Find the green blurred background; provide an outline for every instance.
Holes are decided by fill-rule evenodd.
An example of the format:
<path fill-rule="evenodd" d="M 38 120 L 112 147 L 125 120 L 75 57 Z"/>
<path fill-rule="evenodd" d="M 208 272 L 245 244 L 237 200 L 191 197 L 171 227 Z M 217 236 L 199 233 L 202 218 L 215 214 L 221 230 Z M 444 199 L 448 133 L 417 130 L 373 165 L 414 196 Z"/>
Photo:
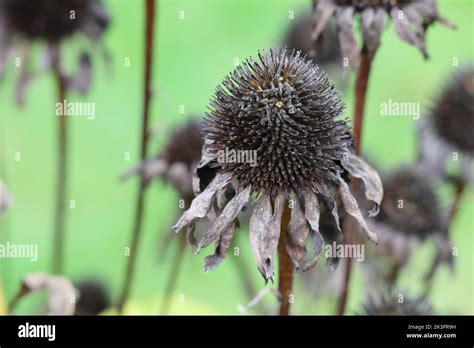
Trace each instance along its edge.
<path fill-rule="evenodd" d="M 124 249 L 129 243 L 138 183 L 134 180 L 120 184 L 117 179 L 120 174 L 138 161 L 142 102 L 143 46 L 143 1 L 123 0 L 107 0 L 106 4 L 113 22 L 103 38 L 112 59 L 108 65 L 99 56 L 95 57 L 92 88 L 87 96 L 70 95 L 70 101 L 90 101 L 96 103 L 96 119 L 70 118 L 71 137 L 69 197 L 76 201 L 76 207 L 68 210 L 65 274 L 74 281 L 93 276 L 104 282 L 115 302 L 120 291 L 125 264 Z M 291 10 L 297 15 L 311 9 L 310 1 L 220 0 L 159 0 L 158 7 L 153 83 L 155 94 L 152 106 L 152 124 L 159 134 L 150 144 L 150 153 L 158 149 L 175 125 L 184 122 L 188 114 L 202 115 L 216 85 L 234 67 L 234 63 L 256 54 L 259 49 L 279 45 L 293 21 L 288 18 Z M 54 79 L 48 74 L 40 75 L 28 89 L 25 106 L 19 109 L 14 103 L 14 83 L 18 75 L 11 66 L 1 88 L 0 104 L 3 145 L 0 154 L 1 174 L 14 198 L 14 204 L 0 220 L 0 240 L 15 243 L 38 243 L 40 259 L 35 263 L 23 259 L 2 259 L 0 266 L 6 297 L 11 299 L 25 273 L 49 270 L 53 221 L 57 117 L 53 116 L 56 100 Z M 428 30 L 427 44 L 431 59 L 425 62 L 418 50 L 396 38 L 392 25 L 388 24 L 373 66 L 369 89 L 362 149 L 385 171 L 414 159 L 416 139 L 414 130 L 417 122 L 409 117 L 379 117 L 379 105 L 387 100 L 421 102 L 422 118 L 454 70 L 453 59 L 457 58 L 461 63 L 473 61 L 474 4 L 473 0 L 439 0 L 439 10 L 444 16 L 457 23 L 458 29 L 454 31 L 437 24 Z M 178 213 L 178 197 L 174 191 L 161 182 L 157 182 L 147 190 L 145 219 L 129 313 L 157 314 L 177 244 L 177 239 L 162 260 L 158 254 L 161 237 L 168 232 Z M 177 314 L 238 314 L 237 305 L 248 303 L 231 253 L 221 266 L 206 275 L 202 270 L 203 257 L 213 251 L 210 247 L 197 256 L 187 251 L 170 312 Z M 471 188 L 465 196 L 451 231 L 453 245 L 459 247 L 459 256 L 455 257 L 455 271 L 453 275 L 443 266 L 436 275 L 430 299 L 439 314 L 474 314 L 473 253 L 473 192 Z M 429 266 L 435 250 L 432 241 L 422 245 L 401 275 L 400 286 L 415 294 L 423 289 L 422 274 Z M 296 275 L 295 303 L 292 308 L 293 314 L 333 314 L 336 300 L 331 294 L 315 297 L 302 288 L 300 275 Z M 256 289 L 265 287 L 251 256 L 246 230 L 236 240 Z M 355 313 L 365 297 L 363 272 L 357 266 L 351 285 L 348 312 Z M 352 116 L 352 75 L 344 96 L 347 106 L 345 116 Z M 67 45 L 67 63 L 75 67 L 77 49 L 74 41 Z M 17 313 L 26 313 L 33 307 L 34 299 L 22 301 Z M 440 187 L 444 206 L 449 207 L 451 190 Z M 276 300 L 268 296 L 263 303 L 276 311 Z M 314 281 L 311 285 L 314 290 L 325 287 L 325 281 Z M 15 161 L 16 152 L 21 152 L 22 161 Z M 123 159 L 128 151 L 131 157 L 129 163 Z M 124 66 L 125 59 L 130 59 L 131 67 Z M 178 301 L 179 294 L 184 295 L 184 304 Z"/>

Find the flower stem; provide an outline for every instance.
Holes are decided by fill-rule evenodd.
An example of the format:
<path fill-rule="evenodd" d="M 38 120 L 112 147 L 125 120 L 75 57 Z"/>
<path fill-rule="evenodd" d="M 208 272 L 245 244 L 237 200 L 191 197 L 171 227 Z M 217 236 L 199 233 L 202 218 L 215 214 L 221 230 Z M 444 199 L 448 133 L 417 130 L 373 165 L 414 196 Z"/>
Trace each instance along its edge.
<path fill-rule="evenodd" d="M 152 60 L 155 14 L 155 0 L 146 0 L 145 52 L 144 92 L 143 99 L 143 109 L 141 139 L 141 159 L 145 160 L 147 155 L 148 129 L 151 93 Z M 140 177 L 140 184 L 136 204 L 135 217 L 132 235 L 130 254 L 126 268 L 124 281 L 121 296 L 119 300 L 118 309 L 120 315 L 123 311 L 123 307 L 129 296 L 130 289 L 132 284 L 141 231 L 143 216 L 145 185 L 144 177 Z"/>
<path fill-rule="evenodd" d="M 360 150 L 362 137 L 363 118 L 367 88 L 371 66 L 371 58 L 366 48 L 364 46 L 361 51 L 361 60 L 357 77 L 355 84 L 355 101 L 354 124 L 354 144 L 356 156 L 360 154 Z M 352 258 L 345 258 L 344 280 L 343 287 L 338 299 L 337 308 L 337 315 L 343 315 L 345 311 L 348 297 L 349 286 L 352 270 Z M 345 243 L 349 244 L 353 242 L 353 232 L 355 227 L 350 220 L 345 224 L 346 230 L 344 235 Z M 356 186 L 355 181 L 352 179 L 352 187 L 355 192 Z"/>
<path fill-rule="evenodd" d="M 66 201 L 67 179 L 67 171 L 68 165 L 67 161 L 68 145 L 68 135 L 67 118 L 63 115 L 58 115 L 58 124 L 57 171 L 55 212 L 53 245 L 52 268 L 52 273 L 59 274 L 63 273 L 64 253 L 65 226 L 66 216 Z M 62 71 L 60 59 L 60 51 L 59 44 L 52 45 L 52 66 L 57 85 L 57 97 L 59 103 L 63 103 L 66 97 L 67 87 L 67 83 Z"/>
<path fill-rule="evenodd" d="M 183 260 L 187 242 L 186 233 L 182 232 L 179 237 L 179 244 L 176 253 L 175 257 L 169 277 L 165 289 L 164 296 L 160 311 L 161 314 L 167 314 L 169 310 L 171 297 L 176 287 L 179 274 L 181 270 L 182 260 Z M 190 196 L 191 197 L 184 197 L 184 208 L 188 210 L 194 197 Z"/>
<path fill-rule="evenodd" d="M 279 267 L 279 283 L 278 287 L 281 298 L 281 302 L 279 312 L 280 316 L 285 316 L 289 315 L 290 303 L 290 296 L 292 291 L 293 279 L 293 267 L 292 262 L 286 250 L 287 231 L 290 220 L 290 210 L 287 203 L 285 206 L 282 216 L 281 227 L 278 247 Z"/>

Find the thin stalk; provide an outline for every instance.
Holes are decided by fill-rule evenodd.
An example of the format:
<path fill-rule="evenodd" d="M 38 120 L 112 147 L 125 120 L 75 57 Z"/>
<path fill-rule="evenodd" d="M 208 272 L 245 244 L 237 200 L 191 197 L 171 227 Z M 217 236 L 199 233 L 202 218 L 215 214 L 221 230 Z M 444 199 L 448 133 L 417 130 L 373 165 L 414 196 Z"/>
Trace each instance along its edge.
<path fill-rule="evenodd" d="M 279 283 L 278 287 L 281 298 L 279 313 L 279 315 L 284 316 L 289 315 L 290 305 L 290 296 L 292 291 L 293 281 L 293 267 L 291 259 L 286 250 L 287 231 L 290 220 L 290 210 L 287 203 L 282 215 L 281 226 L 278 248 L 279 268 Z"/>
<path fill-rule="evenodd" d="M 142 129 L 141 134 L 141 161 L 145 160 L 147 156 L 148 130 L 151 93 L 152 62 L 153 52 L 155 16 L 155 0 L 146 0 L 146 4 L 145 13 L 146 17 L 145 34 L 145 62 L 143 104 Z M 146 184 L 144 178 L 140 176 L 140 184 L 136 204 L 134 225 L 132 235 L 130 254 L 127 265 L 121 295 L 119 300 L 118 309 L 120 315 L 123 311 L 123 307 L 129 296 L 134 274 L 135 266 L 142 226 L 144 204 L 145 188 Z"/>
<path fill-rule="evenodd" d="M 356 156 L 360 154 L 360 150 L 362 137 L 363 119 L 368 82 L 371 68 L 371 58 L 366 48 L 364 46 L 361 51 L 361 59 L 358 74 L 355 83 L 355 99 L 354 124 L 354 144 Z M 343 315 L 345 311 L 348 297 L 348 293 L 352 270 L 352 258 L 345 258 L 344 280 L 343 287 L 338 299 L 337 308 L 337 315 Z M 345 225 L 347 227 L 344 238 L 346 243 L 352 243 L 353 239 L 353 232 L 356 226 L 355 226 L 350 219 Z M 355 193 L 356 186 L 355 181 L 352 179 L 352 187 Z"/>
<path fill-rule="evenodd" d="M 186 233 L 182 232 L 179 237 L 179 244 L 176 253 L 175 257 L 169 277 L 165 289 L 164 296 L 160 311 L 161 314 L 167 314 L 169 310 L 170 304 L 171 299 L 176 287 L 179 275 L 182 268 L 181 266 L 183 261 L 187 243 Z M 190 207 L 193 197 L 184 197 L 184 204 L 186 210 Z"/>
<path fill-rule="evenodd" d="M 63 273 L 64 259 L 64 246 L 65 234 L 66 212 L 67 178 L 68 160 L 67 156 L 68 152 L 68 132 L 67 117 L 63 115 L 58 115 L 58 121 L 57 166 L 56 196 L 54 224 L 53 250 L 52 263 L 52 273 L 59 274 Z M 58 102 L 62 103 L 66 99 L 67 83 L 62 71 L 60 59 L 60 49 L 57 43 L 52 48 L 53 53 L 52 66 L 57 85 L 57 94 Z"/>

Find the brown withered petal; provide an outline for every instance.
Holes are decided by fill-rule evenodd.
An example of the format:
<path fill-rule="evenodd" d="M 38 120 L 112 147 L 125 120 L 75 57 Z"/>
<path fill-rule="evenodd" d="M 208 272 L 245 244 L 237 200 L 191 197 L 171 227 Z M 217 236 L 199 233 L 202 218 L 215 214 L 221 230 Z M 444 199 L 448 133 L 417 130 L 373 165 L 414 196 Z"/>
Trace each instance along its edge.
<path fill-rule="evenodd" d="M 222 261 L 231 239 L 234 228 L 238 228 L 238 214 L 245 208 L 250 212 L 250 244 L 258 269 L 266 281 L 274 279 L 274 260 L 279 240 L 282 215 L 285 206 L 292 200 L 287 242 L 285 247 L 297 269 L 303 271 L 313 268 L 320 258 L 324 241 L 339 244 L 343 239 L 338 208 L 341 213 L 353 216 L 366 232 L 370 240 L 376 241 L 376 236 L 368 229 L 349 187 L 342 177 L 349 181 L 351 175 L 364 181 L 367 196 L 379 207 L 383 190 L 376 172 L 357 157 L 348 153 L 351 142 L 349 129 L 343 120 L 335 120 L 343 110 L 341 96 L 324 74 L 307 57 L 301 57 L 299 52 L 271 49 L 266 52 L 260 52 L 258 61 L 248 60 L 226 77 L 211 100 L 211 108 L 205 119 L 204 142 L 201 161 L 197 167 L 193 185 L 198 195 L 176 224 L 175 229 L 179 230 L 206 215 L 212 225 L 198 244 L 197 251 L 215 241 L 217 247 L 214 254 L 206 258 L 204 268 L 209 271 Z M 221 155 L 229 150 L 255 153 L 254 161 L 225 160 Z M 327 258 L 327 267 L 331 272 L 338 265 L 338 257 Z M 314 255 L 309 256 L 306 245 L 311 235 Z M 256 203 L 252 205 L 252 196 L 256 196 Z"/>
<path fill-rule="evenodd" d="M 212 226 L 209 231 L 206 232 L 203 237 L 199 243 L 197 248 L 196 253 L 200 253 L 199 252 L 202 248 L 207 246 L 216 240 L 220 238 L 221 234 L 232 224 L 237 217 L 238 214 L 249 200 L 250 199 L 251 187 L 249 186 L 234 196 L 228 203 L 224 208 L 221 213 L 213 222 Z"/>
<path fill-rule="evenodd" d="M 340 44 L 343 57 L 348 59 L 349 65 L 353 66 L 357 65 L 359 57 L 359 48 L 354 34 L 353 27 L 353 17 L 354 11 L 352 7 L 344 7 L 346 8 L 336 9 L 336 23 L 338 27 L 338 36 Z"/>
<path fill-rule="evenodd" d="M 207 213 L 211 205 L 213 198 L 217 191 L 226 185 L 231 181 L 232 175 L 231 173 L 226 173 L 224 174 L 217 174 L 205 190 L 193 200 L 189 209 L 185 211 L 173 228 L 178 232 L 184 227 L 199 218 L 203 218 Z"/>
<path fill-rule="evenodd" d="M 257 203 L 256 210 L 252 215 L 250 221 L 250 242 L 253 254 L 257 262 L 257 266 L 260 272 L 266 281 L 271 280 L 273 283 L 274 275 L 274 258 L 278 245 L 280 233 L 281 219 L 286 201 L 286 193 L 281 191 L 275 199 L 273 211 L 270 200 L 267 196 L 262 196 L 261 201 Z"/>
<path fill-rule="evenodd" d="M 42 290 L 45 290 L 47 294 L 48 314 L 51 315 L 73 315 L 75 311 L 75 301 L 70 300 L 81 296 L 70 280 L 62 276 L 53 275 L 42 273 L 31 273 L 23 277 L 22 282 L 22 287 L 17 295 L 17 299 L 34 292 Z"/>
<path fill-rule="evenodd" d="M 204 262 L 204 272 L 206 273 L 211 270 L 217 267 L 225 258 L 227 251 L 231 244 L 236 226 L 234 222 L 233 222 L 224 229 L 219 238 L 215 251 L 213 255 L 206 256 Z"/>
<path fill-rule="evenodd" d="M 298 197 L 293 197 L 292 201 L 291 216 L 287 234 L 286 245 L 286 250 L 292 261 L 296 269 L 298 270 L 302 268 L 302 262 L 307 253 L 306 244 L 310 229 L 305 217 L 304 213 L 300 205 Z"/>
<path fill-rule="evenodd" d="M 314 43 L 319 37 L 332 16 L 336 18 L 338 27 L 340 44 L 344 58 L 348 59 L 350 67 L 356 67 L 358 60 L 357 54 L 359 50 L 355 41 L 352 20 L 360 16 L 360 28 L 364 45 L 371 57 L 373 57 L 380 44 L 381 35 L 384 29 L 386 16 L 392 19 L 394 30 L 401 39 L 418 48 L 422 52 L 424 59 L 428 58 L 425 41 L 426 30 L 432 23 L 439 22 L 454 29 L 454 24 L 439 15 L 436 0 L 317 0 L 313 0 L 314 6 L 314 29 L 311 37 Z"/>
<path fill-rule="evenodd" d="M 382 200 L 383 194 L 383 189 L 382 182 L 377 172 L 371 167 L 361 158 L 350 152 L 346 152 L 346 156 L 341 161 L 342 166 L 348 171 L 351 176 L 362 180 L 365 186 L 365 197 L 370 201 L 374 203 L 374 207 L 369 212 L 369 217 L 372 217 L 378 214 L 379 210 L 379 204 Z"/>
<path fill-rule="evenodd" d="M 370 231 L 367 225 L 363 216 L 362 215 L 357 202 L 354 196 L 353 196 L 347 183 L 341 178 L 339 187 L 344 208 L 347 213 L 357 220 L 357 221 L 370 240 L 377 245 L 377 236 L 374 232 Z"/>

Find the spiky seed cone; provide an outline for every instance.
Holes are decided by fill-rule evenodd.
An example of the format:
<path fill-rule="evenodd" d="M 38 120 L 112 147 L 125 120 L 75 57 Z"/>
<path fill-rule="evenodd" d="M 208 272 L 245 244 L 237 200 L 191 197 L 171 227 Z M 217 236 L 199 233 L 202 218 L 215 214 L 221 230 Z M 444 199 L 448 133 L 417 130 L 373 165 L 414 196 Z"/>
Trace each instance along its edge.
<path fill-rule="evenodd" d="M 375 219 L 378 222 L 388 225 L 392 228 L 408 236 L 414 236 L 421 240 L 425 239 L 428 235 L 439 234 L 445 236 L 447 235 L 447 227 L 445 217 L 442 212 L 439 201 L 430 181 L 419 175 L 413 168 L 407 167 L 398 170 L 383 179 L 384 191 L 384 196 L 382 200 L 380 212 Z"/>
<path fill-rule="evenodd" d="M 422 296 L 413 297 L 393 289 L 385 293 L 369 298 L 366 303 L 363 304 L 364 314 L 369 315 L 433 315 L 433 309 L 430 303 Z"/>
<path fill-rule="evenodd" d="M 93 37 L 97 37 L 100 33 L 108 24 L 108 18 L 99 0 L 0 0 L 0 12 L 3 11 L 8 25 L 13 33 L 22 35 L 30 39 L 42 39 L 48 41 L 58 41 L 80 30 Z"/>
<path fill-rule="evenodd" d="M 434 107 L 432 113 L 433 124 L 437 133 L 443 140 L 457 148 L 474 157 L 474 68 L 470 67 L 462 70 L 454 76 L 454 79 L 441 95 L 440 99 Z"/>
<path fill-rule="evenodd" d="M 186 164 L 190 169 L 197 163 L 198 163 L 201 157 L 201 153 L 203 142 L 201 133 L 202 129 L 201 122 L 194 119 L 191 119 L 183 125 L 175 129 L 175 130 L 171 135 L 163 151 L 161 152 L 160 157 L 167 161 L 170 165 L 178 162 Z"/>
<path fill-rule="evenodd" d="M 338 183 L 338 173 L 343 169 L 337 162 L 342 158 L 349 143 L 348 129 L 344 122 L 336 119 L 343 110 L 341 95 L 323 73 L 308 60 L 294 51 L 289 56 L 284 49 L 258 53 L 259 61 L 248 60 L 226 77 L 221 85 L 217 87 L 215 95 L 211 102 L 211 110 L 206 119 L 206 137 L 212 141 L 208 150 L 218 158 L 222 173 L 231 173 L 239 182 L 242 188 L 251 185 L 253 191 L 264 192 L 274 197 L 280 192 L 299 191 L 306 188 L 314 189 L 319 182 L 330 183 Z M 229 163 L 229 161 L 219 161 L 219 156 L 232 150 L 248 154 L 256 152 L 257 165 L 248 161 L 241 163 Z"/>

